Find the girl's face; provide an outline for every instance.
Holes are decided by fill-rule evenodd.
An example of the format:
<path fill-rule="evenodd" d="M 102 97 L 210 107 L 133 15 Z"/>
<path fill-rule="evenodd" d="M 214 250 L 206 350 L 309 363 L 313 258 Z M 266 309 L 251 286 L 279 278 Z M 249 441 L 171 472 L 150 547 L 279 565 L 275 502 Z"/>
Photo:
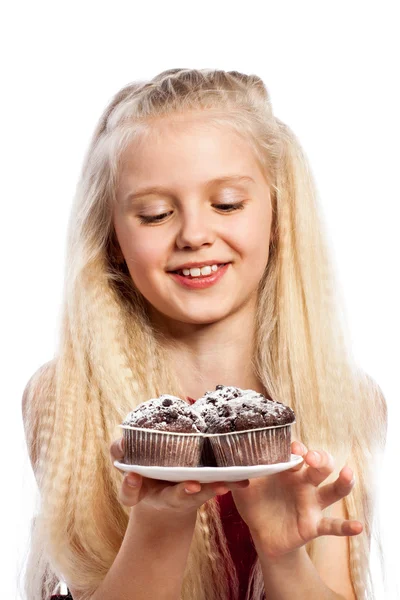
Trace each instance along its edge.
<path fill-rule="evenodd" d="M 272 213 L 269 187 L 248 144 L 229 128 L 221 129 L 210 125 L 205 121 L 185 121 L 171 128 L 166 121 L 157 126 L 157 136 L 150 135 L 135 143 L 124 153 L 113 218 L 118 241 L 135 285 L 161 318 L 192 324 L 207 324 L 222 320 L 238 311 L 254 310 L 257 288 L 268 261 Z"/>

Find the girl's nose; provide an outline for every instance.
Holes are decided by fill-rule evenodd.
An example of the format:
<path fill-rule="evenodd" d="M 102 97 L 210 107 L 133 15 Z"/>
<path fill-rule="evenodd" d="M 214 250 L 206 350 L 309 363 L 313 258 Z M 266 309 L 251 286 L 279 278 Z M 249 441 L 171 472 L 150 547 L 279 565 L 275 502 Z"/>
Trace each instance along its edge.
<path fill-rule="evenodd" d="M 208 216 L 196 211 L 191 214 L 187 214 L 182 216 L 180 227 L 176 240 L 176 243 L 179 249 L 197 249 L 206 245 L 212 245 L 215 240 L 215 233 L 209 215 Z"/>

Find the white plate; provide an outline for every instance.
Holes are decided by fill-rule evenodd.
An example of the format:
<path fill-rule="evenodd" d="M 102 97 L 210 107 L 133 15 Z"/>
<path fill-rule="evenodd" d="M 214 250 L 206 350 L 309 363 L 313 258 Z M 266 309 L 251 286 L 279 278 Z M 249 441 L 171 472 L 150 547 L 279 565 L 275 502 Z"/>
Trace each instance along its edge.
<path fill-rule="evenodd" d="M 303 459 L 300 455 L 291 454 L 291 461 L 266 465 L 244 466 L 218 467 L 169 467 L 153 466 L 131 465 L 115 461 L 114 464 L 117 468 L 127 472 L 134 472 L 149 478 L 173 482 L 193 481 L 197 481 L 201 483 L 222 482 L 230 482 L 237 481 L 265 476 L 284 471 L 293 467 L 301 462 Z"/>

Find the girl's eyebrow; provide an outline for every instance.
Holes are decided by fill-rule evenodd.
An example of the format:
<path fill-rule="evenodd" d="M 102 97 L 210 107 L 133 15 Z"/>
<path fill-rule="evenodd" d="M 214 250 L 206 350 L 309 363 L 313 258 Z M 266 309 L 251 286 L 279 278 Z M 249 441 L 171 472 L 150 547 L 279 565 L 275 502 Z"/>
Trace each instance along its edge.
<path fill-rule="evenodd" d="M 141 198 L 148 195 L 161 195 L 173 197 L 174 193 L 169 189 L 162 186 L 152 186 L 146 188 L 140 189 L 134 192 L 129 193 L 125 198 L 123 202 L 125 204 L 140 197 Z M 226 176 L 217 178 L 210 180 L 204 184 L 205 189 L 219 185 L 226 184 L 255 183 L 255 180 L 249 176 L 241 176 L 233 175 L 231 176 Z"/>

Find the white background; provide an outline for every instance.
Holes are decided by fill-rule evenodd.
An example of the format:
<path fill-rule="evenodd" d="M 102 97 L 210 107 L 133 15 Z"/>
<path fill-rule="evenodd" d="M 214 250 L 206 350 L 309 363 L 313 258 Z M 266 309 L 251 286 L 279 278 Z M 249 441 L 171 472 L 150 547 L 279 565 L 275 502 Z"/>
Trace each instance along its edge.
<path fill-rule="evenodd" d="M 396 490 L 400 445 L 394 427 L 399 418 L 397 377 L 399 366 L 398 268 L 399 252 L 399 119 L 398 58 L 399 54 L 397 2 L 307 1 L 181 2 L 171 1 L 166 3 L 120 2 L 16 2 L 0 15 L 2 48 L 1 141 L 2 184 L 1 223 L 2 291 L 1 295 L 2 451 L 3 458 L 1 512 L 2 553 L 0 586 L 2 599 L 17 599 L 16 575 L 27 546 L 28 527 L 34 508 L 34 484 L 25 448 L 20 411 L 22 391 L 32 372 L 53 356 L 61 298 L 66 224 L 84 152 L 100 113 L 116 91 L 131 80 L 150 78 L 162 70 L 178 67 L 217 68 L 260 74 L 269 89 L 275 114 L 290 125 L 302 143 L 311 162 L 327 220 L 350 322 L 357 361 L 379 382 L 389 405 L 390 424 L 389 439 L 380 478 L 380 509 L 389 574 L 388 590 L 380 589 L 378 600 L 398 598 L 396 569 L 397 542 L 400 531 Z"/>

